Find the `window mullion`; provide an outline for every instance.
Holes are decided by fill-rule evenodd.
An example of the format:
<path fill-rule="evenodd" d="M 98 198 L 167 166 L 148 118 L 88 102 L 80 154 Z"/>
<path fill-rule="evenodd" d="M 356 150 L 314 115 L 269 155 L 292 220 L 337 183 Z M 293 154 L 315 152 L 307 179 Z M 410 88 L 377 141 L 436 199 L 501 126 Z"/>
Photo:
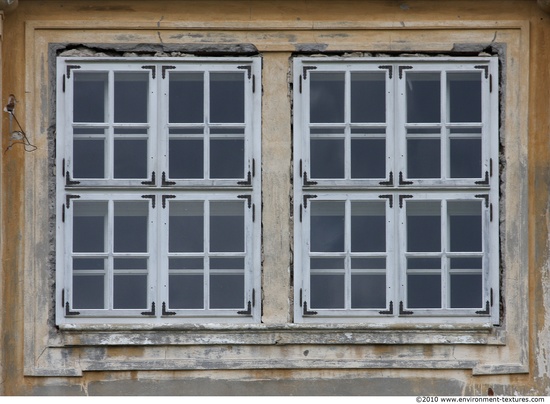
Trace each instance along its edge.
<path fill-rule="evenodd" d="M 349 69 L 345 70 L 344 91 L 344 121 L 345 125 L 344 130 L 344 177 L 348 181 L 351 177 L 351 73 Z"/>
<path fill-rule="evenodd" d="M 441 179 L 446 180 L 450 178 L 450 156 L 449 151 L 450 144 L 449 140 L 448 117 L 450 117 L 450 107 L 447 77 L 447 71 L 443 69 L 440 76 L 441 106 L 441 110 L 440 114 L 441 118 L 440 146 L 441 158 Z"/>
<path fill-rule="evenodd" d="M 114 180 L 114 117 L 115 99 L 114 101 L 115 82 L 114 78 L 115 74 L 115 70 L 111 69 L 109 71 L 107 98 L 108 96 L 106 111 L 107 115 L 106 120 L 108 126 L 105 141 L 106 154 L 105 163 L 105 178 L 109 181 Z"/>
<path fill-rule="evenodd" d="M 345 201 L 344 216 L 345 223 L 344 226 L 345 231 L 344 244 L 345 255 L 344 262 L 344 306 L 346 310 L 350 310 L 351 308 L 351 253 L 351 202 L 348 196 Z"/>
<path fill-rule="evenodd" d="M 448 309 L 450 306 L 449 283 L 449 278 L 450 274 L 448 269 L 449 265 L 448 252 L 450 248 L 450 227 L 448 217 L 447 203 L 448 203 L 447 199 L 441 199 L 441 238 L 442 236 L 441 245 L 441 267 L 442 309 Z"/>
<path fill-rule="evenodd" d="M 206 70 L 204 73 L 204 115 L 204 132 L 203 136 L 204 148 L 204 156 L 203 160 L 204 168 L 204 179 L 210 179 L 210 143 L 211 145 L 210 136 L 210 94 L 210 71 Z"/>
<path fill-rule="evenodd" d="M 108 255 L 106 272 L 105 289 L 106 287 L 105 294 L 106 303 L 105 307 L 111 311 L 114 307 L 114 259 L 113 255 L 114 251 L 114 201 L 111 197 L 108 201 L 107 219 L 107 224 L 105 227 L 107 233 L 105 239 L 107 241 L 107 245 L 105 249 Z"/>
<path fill-rule="evenodd" d="M 204 227 L 204 269 L 204 305 L 203 307 L 208 310 L 210 309 L 210 245 L 209 241 L 211 240 L 210 233 L 210 200 L 206 198 L 203 203 L 204 203 L 204 221 L 203 219 Z"/>

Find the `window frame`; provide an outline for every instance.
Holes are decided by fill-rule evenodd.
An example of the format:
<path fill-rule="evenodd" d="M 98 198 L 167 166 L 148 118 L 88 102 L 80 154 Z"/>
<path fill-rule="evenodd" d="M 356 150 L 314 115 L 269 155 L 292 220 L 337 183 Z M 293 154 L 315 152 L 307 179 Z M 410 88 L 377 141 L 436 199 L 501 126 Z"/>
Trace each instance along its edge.
<path fill-rule="evenodd" d="M 260 91 L 256 91 L 256 82 L 261 76 L 261 57 L 127 58 L 123 57 L 101 58 L 57 57 L 57 108 L 56 207 L 56 284 L 58 300 L 56 307 L 56 321 L 57 325 L 130 324 L 240 323 L 258 323 L 260 319 L 261 288 L 260 283 L 261 253 L 260 246 L 261 222 L 261 176 L 256 174 L 255 167 L 261 167 L 261 112 Z M 72 304 L 71 257 L 72 223 L 75 203 L 90 200 L 108 201 L 109 207 L 117 200 L 138 200 L 148 203 L 148 250 L 146 254 L 149 260 L 148 307 L 144 309 L 127 310 L 117 309 L 75 309 Z M 215 201 L 235 201 L 243 205 L 243 241 L 245 248 L 241 255 L 245 256 L 243 307 L 231 309 L 172 310 L 168 296 L 168 215 L 170 203 L 178 200 Z M 242 128 L 243 150 L 243 176 L 234 178 L 208 178 L 204 171 L 202 179 L 170 178 L 168 163 L 169 119 L 168 114 L 169 80 L 171 72 L 196 71 L 208 76 L 209 72 L 237 73 L 243 77 L 243 124 L 225 125 Z M 148 127 L 147 178 L 112 178 L 114 164 L 112 147 L 105 146 L 105 178 L 78 178 L 73 177 L 72 133 L 73 77 L 88 72 L 106 72 L 110 78 L 106 99 L 108 118 L 113 110 L 113 78 L 116 72 L 137 72 L 148 75 L 148 121 L 140 124 L 113 123 L 112 117 L 100 124 L 74 123 L 75 127 L 105 127 L 105 139 L 112 146 L 115 138 L 115 128 Z M 104 253 L 112 258 L 114 254 L 110 246 Z M 111 279 L 104 287 L 106 292 L 111 290 Z M 204 144 L 209 142 L 208 135 L 200 137 Z M 205 128 L 210 124 L 204 121 L 199 127 Z M 203 84 L 204 91 L 208 93 L 208 85 Z M 204 169 L 210 163 L 205 158 Z"/>
<path fill-rule="evenodd" d="M 297 323 L 337 323 L 412 324 L 419 323 L 434 324 L 449 323 L 457 325 L 491 325 L 499 323 L 499 229 L 498 120 L 499 113 L 498 90 L 493 90 L 493 83 L 498 83 L 498 59 L 494 57 L 328 57 L 297 57 L 293 60 L 294 98 L 294 247 L 295 256 L 294 287 L 294 318 Z M 457 200 L 477 200 L 482 205 L 483 241 L 483 306 L 474 310 L 450 310 L 408 309 L 406 302 L 406 272 L 403 262 L 406 250 L 404 212 L 408 201 L 429 200 L 434 197 Z M 386 267 L 387 288 L 395 290 L 386 296 L 387 306 L 381 310 L 351 310 L 349 293 L 346 288 L 346 309 L 318 309 L 306 305 L 310 302 L 309 233 L 311 203 L 325 200 L 360 200 L 379 198 L 387 201 L 387 237 L 386 255 L 396 254 Z M 385 91 L 386 121 L 382 123 L 357 124 L 350 121 L 350 74 L 357 71 L 374 72 L 385 71 Z M 386 127 L 385 178 L 353 178 L 349 177 L 351 128 L 355 126 L 367 128 Z M 447 104 L 447 72 L 479 72 L 481 79 L 482 116 L 479 125 L 446 122 Z M 406 78 L 410 72 L 440 72 L 440 108 L 441 114 L 439 124 L 425 125 L 408 124 L 406 120 Z M 344 85 L 344 122 L 339 124 L 309 123 L 309 95 L 311 78 L 315 73 L 343 72 L 346 78 Z M 316 178 L 311 172 L 310 127 L 345 127 L 345 176 L 334 178 Z M 406 163 L 406 127 L 439 127 L 441 170 L 439 178 L 408 178 Z M 473 178 L 446 178 L 445 173 L 449 171 L 448 144 L 451 137 L 450 128 L 479 127 L 482 153 L 480 176 Z M 396 269 L 391 267 L 391 261 L 400 263 Z M 349 219 L 346 215 L 346 225 L 349 230 Z"/>

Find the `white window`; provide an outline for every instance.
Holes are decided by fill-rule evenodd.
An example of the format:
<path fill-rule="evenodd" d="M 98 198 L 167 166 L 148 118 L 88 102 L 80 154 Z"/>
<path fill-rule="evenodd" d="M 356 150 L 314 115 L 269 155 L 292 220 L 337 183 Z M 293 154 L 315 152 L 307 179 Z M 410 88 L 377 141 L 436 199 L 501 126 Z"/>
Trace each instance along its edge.
<path fill-rule="evenodd" d="M 294 124 L 295 320 L 302 322 L 340 322 L 427 323 L 441 322 L 470 323 L 499 323 L 498 186 L 498 63 L 496 58 L 332 58 L 297 58 L 294 62 Z"/>
<path fill-rule="evenodd" d="M 260 79 L 260 60 L 256 58 L 109 58 L 58 58 L 57 173 L 57 251 L 58 323 L 95 323 L 258 322 L 260 313 L 260 175 L 255 171 L 260 165 L 260 102 L 255 82 Z"/>

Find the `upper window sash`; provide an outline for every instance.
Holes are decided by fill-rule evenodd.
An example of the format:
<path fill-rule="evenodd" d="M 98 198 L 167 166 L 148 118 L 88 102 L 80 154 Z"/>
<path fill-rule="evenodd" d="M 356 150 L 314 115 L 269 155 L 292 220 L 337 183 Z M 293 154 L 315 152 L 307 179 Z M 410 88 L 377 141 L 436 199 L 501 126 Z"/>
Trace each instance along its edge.
<path fill-rule="evenodd" d="M 58 118 L 65 134 L 62 146 L 64 156 L 62 163 L 67 186 L 203 186 L 244 187 L 253 185 L 255 164 L 259 162 L 260 100 L 254 84 L 260 77 L 260 58 L 195 58 L 187 60 L 161 59 L 90 60 L 58 58 L 59 94 L 62 94 Z"/>
<path fill-rule="evenodd" d="M 302 134 L 296 144 L 299 157 L 296 168 L 303 178 L 302 186 L 316 185 L 333 187 L 354 185 L 367 186 L 391 185 L 444 186 L 488 186 L 487 179 L 496 163 L 493 159 L 498 149 L 498 137 L 492 135 L 498 128 L 498 112 L 497 91 L 492 91 L 492 83 L 498 83 L 498 65 L 495 58 L 453 59 L 449 58 L 403 59 L 389 59 L 297 58 L 294 67 L 295 80 L 299 81 L 295 102 L 297 112 L 295 126 Z"/>

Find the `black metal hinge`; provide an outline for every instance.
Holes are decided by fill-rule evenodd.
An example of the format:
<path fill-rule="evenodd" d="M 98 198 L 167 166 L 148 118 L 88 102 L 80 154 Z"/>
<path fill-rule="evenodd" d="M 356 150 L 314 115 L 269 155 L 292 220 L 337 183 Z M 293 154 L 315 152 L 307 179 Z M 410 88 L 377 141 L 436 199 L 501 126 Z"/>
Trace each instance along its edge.
<path fill-rule="evenodd" d="M 387 310 L 379 311 L 379 314 L 388 315 L 394 314 L 393 313 L 393 301 L 390 301 L 389 305 L 389 309 Z"/>
<path fill-rule="evenodd" d="M 66 76 L 67 75 L 63 74 L 62 83 L 62 92 L 65 93 L 66 89 Z"/>
<path fill-rule="evenodd" d="M 383 181 L 379 182 L 380 185 L 391 186 L 393 186 L 393 173 L 394 172 L 390 171 L 389 176 L 389 180 L 385 181 Z"/>
<path fill-rule="evenodd" d="M 488 301 L 486 301 L 485 310 L 476 311 L 475 313 L 478 314 L 482 315 L 486 315 L 490 314 L 490 302 Z"/>
<path fill-rule="evenodd" d="M 154 209 L 156 204 L 156 196 L 151 194 L 147 195 L 142 195 L 141 197 L 145 199 L 151 199 L 152 204 L 152 208 Z"/>
<path fill-rule="evenodd" d="M 237 182 L 238 185 L 250 186 L 252 183 L 252 176 L 251 171 L 248 171 L 247 175 L 246 180 Z"/>
<path fill-rule="evenodd" d="M 152 74 L 152 78 L 155 79 L 156 77 L 156 66 L 152 65 L 145 65 L 147 66 L 142 66 L 142 69 L 147 69 L 151 70 Z"/>
<path fill-rule="evenodd" d="M 78 199 L 82 196 L 78 195 L 68 194 L 66 196 L 66 206 L 69 210 L 70 206 L 70 203 L 71 199 Z"/>
<path fill-rule="evenodd" d="M 162 173 L 161 182 L 162 186 L 167 186 L 174 185 L 177 183 L 174 181 L 167 181 L 166 178 L 166 173 L 164 172 Z"/>
<path fill-rule="evenodd" d="M 393 73 L 393 66 L 389 65 L 383 65 L 378 67 L 380 69 L 387 69 L 389 72 L 389 78 L 392 79 Z"/>
<path fill-rule="evenodd" d="M 156 183 L 156 175 L 155 171 L 153 171 L 151 176 L 151 180 L 143 181 L 140 183 L 143 185 L 155 185 Z"/>
<path fill-rule="evenodd" d="M 485 201 L 485 207 L 488 208 L 489 206 L 489 195 L 487 194 L 476 194 L 478 195 L 473 195 L 477 198 L 483 198 Z"/>
<path fill-rule="evenodd" d="M 238 195 L 237 197 L 241 199 L 247 199 L 248 203 L 248 208 L 251 208 L 252 204 L 252 196 L 250 195 Z"/>
<path fill-rule="evenodd" d="M 81 313 L 77 311 L 71 311 L 70 307 L 69 302 L 66 302 L 65 305 L 65 315 L 67 316 L 71 316 L 80 315 Z"/>
<path fill-rule="evenodd" d="M 389 199 L 389 207 L 392 208 L 393 208 L 393 195 L 389 194 L 385 194 L 383 195 L 379 195 L 379 198 L 384 198 Z"/>
<path fill-rule="evenodd" d="M 64 224 L 65 220 L 65 211 L 66 207 L 64 203 L 62 206 L 62 221 Z"/>
<path fill-rule="evenodd" d="M 489 76 L 489 66 L 487 65 L 475 65 L 474 68 L 479 69 L 480 69 L 484 70 L 485 74 L 485 78 L 486 80 Z"/>
<path fill-rule="evenodd" d="M 303 304 L 303 315 L 316 315 L 319 313 L 316 311 L 308 310 L 307 302 L 304 301 Z"/>
<path fill-rule="evenodd" d="M 77 69 L 81 69 L 81 66 L 77 65 L 67 65 L 66 69 L 67 77 L 69 80 L 71 76 L 71 70 Z"/>
<path fill-rule="evenodd" d="M 176 195 L 162 195 L 162 208 L 165 209 L 166 207 L 166 200 L 168 199 L 172 199 L 176 198 Z"/>
<path fill-rule="evenodd" d="M 402 208 L 403 206 L 403 201 L 404 199 L 413 198 L 413 195 L 399 195 L 399 207 Z"/>
<path fill-rule="evenodd" d="M 402 172 L 400 172 L 399 175 L 399 185 L 409 185 L 413 184 L 413 181 L 406 181 L 404 180 L 404 176 Z"/>
<path fill-rule="evenodd" d="M 80 184 L 80 181 L 76 181 L 72 180 L 70 175 L 69 171 L 67 171 L 65 176 L 66 180 L 66 186 L 76 185 Z"/>
<path fill-rule="evenodd" d="M 165 79 L 166 75 L 166 71 L 170 69 L 176 69 L 176 66 L 162 66 L 162 78 Z"/>
<path fill-rule="evenodd" d="M 252 305 L 251 301 L 248 301 L 247 305 L 247 309 L 246 310 L 238 311 L 237 310 L 237 314 L 242 315 L 249 315 L 249 317 L 252 313 Z"/>
<path fill-rule="evenodd" d="M 166 308 L 166 302 L 163 302 L 162 305 L 162 314 L 163 316 L 167 316 L 176 315 L 176 312 L 172 311 L 167 311 Z"/>
<path fill-rule="evenodd" d="M 152 302 L 151 306 L 151 310 L 149 311 L 145 311 L 141 313 L 141 315 L 148 316 L 154 316 L 156 311 L 155 308 L 155 302 Z"/>
<path fill-rule="evenodd" d="M 415 313 L 412 311 L 404 310 L 404 308 L 403 301 L 400 301 L 399 310 L 399 314 L 402 315 L 410 315 Z"/>
<path fill-rule="evenodd" d="M 303 176 L 303 182 L 304 186 L 318 185 L 317 184 L 319 183 L 316 181 L 312 181 L 308 179 L 308 175 L 307 172 L 304 171 Z"/>

